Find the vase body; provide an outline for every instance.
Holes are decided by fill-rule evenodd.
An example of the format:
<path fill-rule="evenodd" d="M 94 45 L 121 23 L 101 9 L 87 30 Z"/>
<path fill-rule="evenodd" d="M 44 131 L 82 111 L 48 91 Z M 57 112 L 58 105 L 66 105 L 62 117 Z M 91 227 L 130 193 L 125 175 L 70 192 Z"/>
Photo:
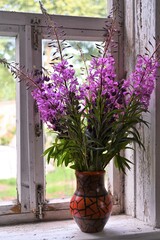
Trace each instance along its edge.
<path fill-rule="evenodd" d="M 112 198 L 110 194 L 106 191 L 104 183 L 104 179 L 105 171 L 89 172 L 80 172 L 76 171 L 77 188 L 70 202 L 70 207 L 71 213 L 75 221 L 83 233 L 84 232 L 93 233 L 102 231 L 110 216 L 112 208 Z"/>

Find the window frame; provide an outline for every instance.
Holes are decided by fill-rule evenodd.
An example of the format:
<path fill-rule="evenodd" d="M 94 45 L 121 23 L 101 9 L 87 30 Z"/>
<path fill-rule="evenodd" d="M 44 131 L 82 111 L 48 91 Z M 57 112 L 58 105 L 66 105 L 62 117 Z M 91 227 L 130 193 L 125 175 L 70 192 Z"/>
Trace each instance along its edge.
<path fill-rule="evenodd" d="M 71 218 L 69 210 L 69 201 L 65 201 L 61 202 L 57 201 L 45 201 L 45 184 L 44 161 L 42 157 L 43 147 L 43 133 L 42 124 L 33 99 L 31 96 L 31 89 L 26 89 L 24 81 L 16 83 L 17 97 L 16 101 L 17 115 L 17 163 L 17 202 L 4 203 L 3 205 L 0 205 L 0 224 L 36 221 L 40 219 L 49 220 L 55 220 Z M 42 47 L 41 40 L 47 36 L 47 28 L 43 14 L 20 13 L 0 11 L 0 35 L 11 36 L 16 36 L 16 61 L 27 70 L 31 71 L 33 66 L 40 68 L 42 65 L 41 55 L 42 57 Z M 62 26 L 67 35 L 67 40 L 94 41 L 102 41 L 105 31 L 103 28 L 105 25 L 105 18 L 78 17 L 53 15 L 52 17 L 57 24 Z M 112 163 L 111 162 L 108 178 L 109 188 L 113 194 L 114 202 L 114 208 L 113 213 L 115 214 L 123 212 L 123 175 L 116 171 Z M 118 51 L 116 54 L 118 74 L 118 78 L 123 72 L 123 66 L 119 67 L 123 57 L 123 46 L 122 42 L 123 36 L 123 32 L 122 35 L 118 37 Z M 35 42 L 38 47 L 35 48 Z"/>

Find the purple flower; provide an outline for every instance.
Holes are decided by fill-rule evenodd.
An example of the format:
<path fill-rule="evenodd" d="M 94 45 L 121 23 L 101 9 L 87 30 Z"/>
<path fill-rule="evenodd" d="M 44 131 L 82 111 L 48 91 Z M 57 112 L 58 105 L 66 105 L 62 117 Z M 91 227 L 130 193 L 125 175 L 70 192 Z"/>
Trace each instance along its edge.
<path fill-rule="evenodd" d="M 130 94 L 132 97 L 133 95 L 136 100 L 147 110 L 151 96 L 152 93 L 154 89 L 154 87 L 156 76 L 156 72 L 158 65 L 158 64 L 157 60 L 153 57 L 149 58 L 148 56 L 142 57 L 144 56 L 139 56 L 136 63 L 135 70 L 131 75 L 129 78 L 129 82 L 131 83 L 132 88 Z"/>
<path fill-rule="evenodd" d="M 74 98 L 78 100 L 82 97 L 83 93 L 83 92 L 79 85 L 76 76 L 75 78 L 75 73 L 74 69 L 70 66 L 69 65 L 67 61 L 63 61 L 53 66 L 53 73 L 50 78 L 46 77 L 42 77 L 42 78 L 39 82 L 41 83 L 40 88 L 37 88 L 33 90 L 32 95 L 33 97 L 36 101 L 40 112 L 41 118 L 48 126 L 50 128 L 57 130 L 57 126 L 59 126 L 60 121 L 67 113 L 68 104 L 71 102 L 71 93 L 74 93 Z"/>
<path fill-rule="evenodd" d="M 111 56 L 109 56 L 105 58 L 93 58 L 91 61 L 89 71 L 89 75 L 87 79 L 89 83 L 84 85 L 86 89 L 86 96 L 88 93 L 88 97 L 89 97 L 94 101 L 97 96 L 98 92 L 100 91 L 101 94 L 104 95 L 107 93 L 110 95 L 111 98 L 112 94 L 115 90 L 117 84 L 114 80 L 116 76 L 114 67 L 115 63 L 114 58 Z"/>
<path fill-rule="evenodd" d="M 89 68 L 89 73 L 85 82 L 80 85 L 76 77 L 74 68 L 65 60 L 53 65 L 53 72 L 50 78 L 47 76 L 38 77 L 38 83 L 39 88 L 34 89 L 32 93 L 33 97 L 36 101 L 39 109 L 42 120 L 47 123 L 48 127 L 60 132 L 66 128 L 65 120 L 67 115 L 71 113 L 71 109 L 73 105 L 80 112 L 83 106 L 86 110 L 94 115 L 93 109 L 97 104 L 99 97 L 105 105 L 103 109 L 103 114 L 116 109 L 121 109 L 124 113 L 126 107 L 132 103 L 132 101 L 138 102 L 138 106 L 142 107 L 147 110 L 150 98 L 154 88 L 154 84 L 156 76 L 157 61 L 153 58 L 139 56 L 136 64 L 135 71 L 126 79 L 116 80 L 115 63 L 113 56 L 109 55 L 106 57 L 92 58 Z M 88 106 L 88 100 L 90 103 Z"/>

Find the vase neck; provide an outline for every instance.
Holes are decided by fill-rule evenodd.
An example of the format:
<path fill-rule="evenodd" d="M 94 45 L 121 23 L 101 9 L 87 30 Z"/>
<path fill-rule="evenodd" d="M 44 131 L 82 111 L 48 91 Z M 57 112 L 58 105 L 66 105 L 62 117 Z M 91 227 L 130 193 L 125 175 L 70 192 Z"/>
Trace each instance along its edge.
<path fill-rule="evenodd" d="M 104 179 L 105 171 L 101 171 L 103 172 L 76 172 L 77 185 L 76 194 L 77 195 L 82 195 L 91 196 L 97 194 L 97 196 L 104 195 L 105 192 L 107 195 L 107 192 L 105 188 Z"/>

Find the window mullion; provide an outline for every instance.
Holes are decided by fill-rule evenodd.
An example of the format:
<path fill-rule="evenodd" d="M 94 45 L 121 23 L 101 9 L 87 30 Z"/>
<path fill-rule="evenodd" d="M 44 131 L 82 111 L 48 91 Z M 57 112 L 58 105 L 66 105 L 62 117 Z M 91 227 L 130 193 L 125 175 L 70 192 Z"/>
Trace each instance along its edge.
<path fill-rule="evenodd" d="M 28 155 L 27 128 L 27 92 L 25 83 L 22 81 L 16 83 L 16 108 L 17 114 L 16 112 L 17 122 L 16 128 L 17 130 L 17 180 L 18 200 L 21 205 L 21 212 L 25 212 L 29 211 L 30 207 L 29 196 L 29 173 L 28 175 L 29 169 Z M 25 66 L 26 64 L 26 45 L 25 47 L 26 41 L 25 28 L 23 27 L 19 27 L 19 32 L 16 43 L 16 60 L 20 65 L 21 66 Z"/>
<path fill-rule="evenodd" d="M 38 209 L 37 202 L 37 189 L 40 187 L 42 190 L 41 195 L 41 199 L 42 203 L 44 201 L 45 183 L 44 162 L 42 154 L 43 152 L 43 136 L 42 125 L 37 108 L 33 99 L 31 95 L 31 89 L 28 89 L 27 94 L 27 112 L 28 126 L 27 124 L 28 130 L 28 150 L 29 172 L 30 195 L 30 209 L 36 211 L 37 207 Z M 35 69 L 40 69 L 42 65 L 41 35 L 37 33 L 38 41 L 38 48 L 35 50 L 32 45 L 33 36 L 32 35 L 34 28 L 33 26 L 26 26 L 25 29 L 27 42 L 26 43 L 26 50 L 27 48 L 26 57 L 26 65 L 25 65 L 27 70 L 32 71 L 34 66 Z"/>
<path fill-rule="evenodd" d="M 37 209 L 37 195 L 36 191 L 39 184 L 45 190 L 44 181 L 44 164 L 42 156 L 43 148 L 43 139 L 40 119 L 39 118 L 39 114 L 35 112 L 35 106 L 34 101 L 31 96 L 31 90 L 26 88 L 26 83 L 22 81 L 19 83 L 17 83 L 17 135 L 18 157 L 18 179 L 17 183 L 18 187 L 18 199 L 21 204 L 21 212 L 29 212 Z M 32 35 L 31 26 L 27 25 L 27 26 L 21 28 L 17 42 L 17 49 L 20 49 L 17 52 L 17 59 L 20 65 L 21 66 L 25 66 L 25 71 L 31 71 L 33 68 L 33 66 L 38 68 L 41 64 L 41 47 L 35 52 L 32 46 Z M 41 132 L 40 135 L 36 135 L 35 130 L 37 126 Z"/>

